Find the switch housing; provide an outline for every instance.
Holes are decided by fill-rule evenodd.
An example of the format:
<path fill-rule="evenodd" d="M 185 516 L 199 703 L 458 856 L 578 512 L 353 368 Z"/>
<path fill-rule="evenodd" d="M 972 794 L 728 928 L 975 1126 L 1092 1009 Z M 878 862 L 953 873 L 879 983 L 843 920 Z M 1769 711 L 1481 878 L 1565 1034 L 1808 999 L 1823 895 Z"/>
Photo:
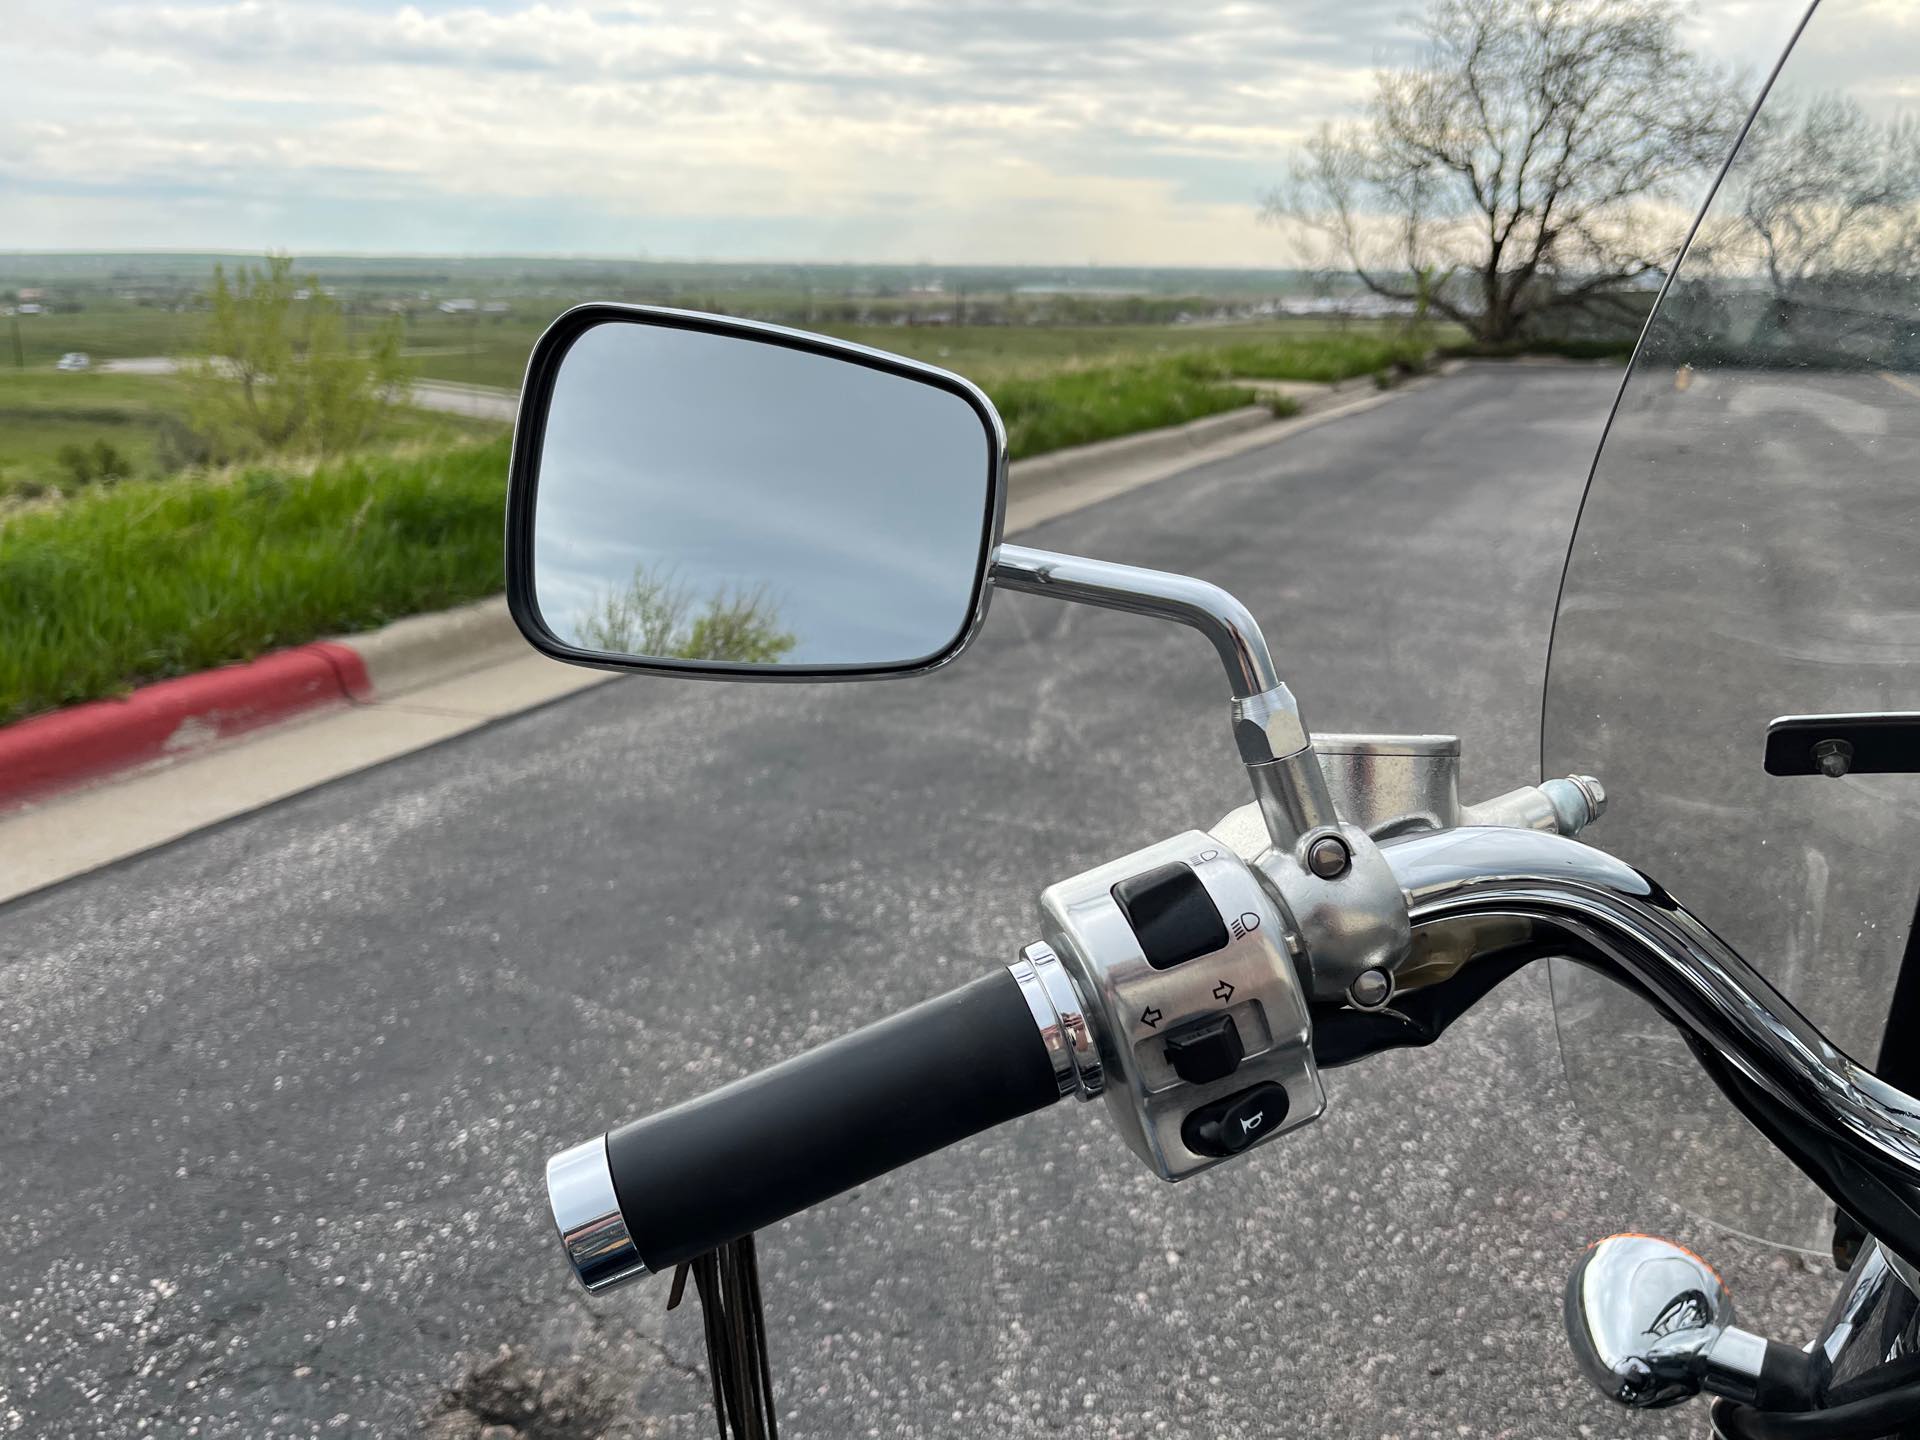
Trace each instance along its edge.
<path fill-rule="evenodd" d="M 1225 844 L 1201 831 L 1190 831 L 1048 888 L 1041 897 L 1044 937 L 1068 970 L 1089 1009 L 1098 1017 L 1101 1057 L 1108 1078 L 1103 1094 L 1125 1141 L 1163 1178 L 1179 1181 L 1229 1157 L 1196 1151 L 1181 1133 L 1189 1114 L 1256 1087 L 1275 1084 L 1285 1089 L 1286 1105 L 1272 1107 L 1273 1122 L 1246 1146 L 1250 1150 L 1319 1116 L 1326 1101 L 1313 1057 L 1309 1013 L 1292 953 L 1292 923 L 1260 874 Z M 1242 1054 L 1228 1065 L 1235 1044 Z"/>

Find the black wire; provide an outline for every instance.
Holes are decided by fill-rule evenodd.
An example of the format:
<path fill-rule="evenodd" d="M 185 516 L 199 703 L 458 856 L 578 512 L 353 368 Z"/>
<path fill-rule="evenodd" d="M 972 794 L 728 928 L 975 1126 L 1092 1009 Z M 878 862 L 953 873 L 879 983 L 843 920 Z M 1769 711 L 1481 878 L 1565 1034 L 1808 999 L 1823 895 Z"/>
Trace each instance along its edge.
<path fill-rule="evenodd" d="M 700 1302 L 718 1440 L 777 1440 L 777 1417 L 772 1390 L 770 1361 L 754 1243 L 751 1234 L 683 1263 L 676 1271 L 667 1309 L 678 1307 L 688 1278 L 692 1278 Z"/>

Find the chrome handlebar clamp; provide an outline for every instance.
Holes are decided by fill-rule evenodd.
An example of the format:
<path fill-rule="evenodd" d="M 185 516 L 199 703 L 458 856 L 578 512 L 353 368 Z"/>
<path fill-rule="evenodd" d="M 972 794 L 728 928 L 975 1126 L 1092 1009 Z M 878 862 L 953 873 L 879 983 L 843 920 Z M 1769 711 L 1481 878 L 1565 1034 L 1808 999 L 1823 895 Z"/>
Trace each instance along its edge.
<path fill-rule="evenodd" d="M 1287 918 L 1255 874 L 1231 849 L 1201 831 L 1190 831 L 1050 887 L 1040 897 L 1046 943 L 1022 953 L 1029 960 L 1041 951 L 1065 968 L 1097 1021 L 1102 1086 L 1115 1122 L 1127 1144 L 1163 1179 L 1180 1180 L 1317 1118 L 1326 1104 L 1313 1055 L 1310 1017 L 1296 968 Z"/>

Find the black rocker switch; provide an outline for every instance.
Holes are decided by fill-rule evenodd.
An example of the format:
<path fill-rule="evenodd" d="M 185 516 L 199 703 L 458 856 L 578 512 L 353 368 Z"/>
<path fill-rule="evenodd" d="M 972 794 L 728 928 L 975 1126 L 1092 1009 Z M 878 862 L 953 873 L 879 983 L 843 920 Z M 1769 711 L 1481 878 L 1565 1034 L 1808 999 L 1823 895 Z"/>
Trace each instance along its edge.
<path fill-rule="evenodd" d="M 1148 963 L 1155 969 L 1166 969 L 1225 947 L 1230 942 L 1227 929 L 1200 879 L 1187 864 L 1172 862 L 1119 882 L 1112 887 L 1113 897 L 1127 918 Z"/>
<path fill-rule="evenodd" d="M 1222 1013 L 1183 1025 L 1168 1033 L 1165 1043 L 1167 1058 L 1178 1076 L 1189 1084 L 1206 1084 L 1225 1079 L 1236 1071 L 1246 1052 L 1231 1014 Z"/>
<path fill-rule="evenodd" d="M 1287 1115 L 1290 1100 L 1283 1085 L 1266 1082 L 1196 1110 L 1188 1116 L 1182 1127 L 1182 1139 L 1195 1154 L 1223 1157 L 1239 1153 L 1279 1127 Z"/>

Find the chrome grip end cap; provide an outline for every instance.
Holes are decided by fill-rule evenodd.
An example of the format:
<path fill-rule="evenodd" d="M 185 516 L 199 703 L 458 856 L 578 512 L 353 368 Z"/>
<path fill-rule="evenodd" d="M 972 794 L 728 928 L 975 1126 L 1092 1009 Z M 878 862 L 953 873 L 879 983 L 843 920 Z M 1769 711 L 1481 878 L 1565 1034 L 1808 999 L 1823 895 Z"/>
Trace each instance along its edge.
<path fill-rule="evenodd" d="M 595 1294 L 649 1273 L 631 1236 L 614 1189 L 604 1135 L 554 1155 L 548 1162 L 546 1176 L 549 1202 L 559 1235 L 574 1274 L 588 1291 Z"/>

